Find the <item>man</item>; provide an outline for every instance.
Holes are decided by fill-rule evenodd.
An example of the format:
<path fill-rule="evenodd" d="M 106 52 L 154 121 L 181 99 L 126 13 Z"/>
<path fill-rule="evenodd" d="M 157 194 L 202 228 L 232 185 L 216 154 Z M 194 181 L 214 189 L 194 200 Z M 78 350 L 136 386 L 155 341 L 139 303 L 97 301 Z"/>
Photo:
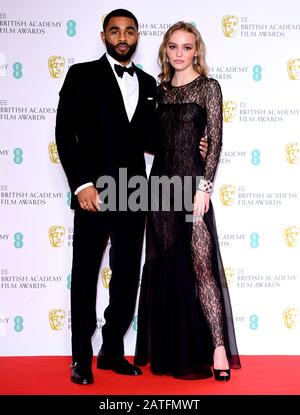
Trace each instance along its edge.
<path fill-rule="evenodd" d="M 80 384 L 93 384 L 92 360 L 93 354 L 91 339 L 96 327 L 96 305 L 97 283 L 101 260 L 109 237 L 111 242 L 110 253 L 110 266 L 112 273 L 109 288 L 109 304 L 104 313 L 105 321 L 102 331 L 103 343 L 97 359 L 97 369 L 110 369 L 120 374 L 129 375 L 142 375 L 141 370 L 124 359 L 124 345 L 123 338 L 129 327 L 134 313 L 140 272 L 140 264 L 145 222 L 145 212 L 102 211 L 96 184 L 98 178 L 105 175 L 114 178 L 118 186 L 119 168 L 126 168 L 128 178 L 137 175 L 146 176 L 144 151 L 150 143 L 151 129 L 154 124 L 156 85 L 155 79 L 132 64 L 131 59 L 136 49 L 139 36 L 137 18 L 130 12 L 120 8 L 111 12 L 105 17 L 101 37 L 106 46 L 107 51 L 99 60 L 72 65 L 69 70 L 60 93 L 56 124 L 56 142 L 61 162 L 66 174 L 72 194 L 71 208 L 75 209 L 74 222 L 73 253 L 71 294 L 72 340 L 72 367 L 71 381 Z M 123 67 L 129 68 L 129 72 L 118 72 Z"/>

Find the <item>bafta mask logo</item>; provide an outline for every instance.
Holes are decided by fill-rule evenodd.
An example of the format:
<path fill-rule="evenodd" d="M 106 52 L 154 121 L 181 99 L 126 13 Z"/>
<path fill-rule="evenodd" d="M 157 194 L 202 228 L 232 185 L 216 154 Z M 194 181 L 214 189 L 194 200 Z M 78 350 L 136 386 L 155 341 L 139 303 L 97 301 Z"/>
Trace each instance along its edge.
<path fill-rule="evenodd" d="M 224 101 L 223 104 L 223 114 L 224 122 L 230 122 L 234 121 L 236 115 L 237 109 L 237 103 L 233 101 Z"/>
<path fill-rule="evenodd" d="M 51 309 L 49 312 L 49 320 L 50 326 L 52 330 L 62 330 L 62 329 L 64 325 L 66 314 L 65 310 L 61 309 Z"/>
<path fill-rule="evenodd" d="M 60 161 L 56 144 L 53 140 L 53 142 L 50 142 L 48 146 L 49 158 L 50 156 L 50 161 L 54 164 L 60 163 Z"/>
<path fill-rule="evenodd" d="M 234 280 L 235 272 L 234 268 L 230 267 L 225 267 L 224 271 L 225 271 L 226 280 L 228 288 L 231 288 L 233 286 Z"/>
<path fill-rule="evenodd" d="M 111 273 L 112 273 L 110 268 L 108 267 L 106 267 L 101 270 L 101 277 L 103 285 L 108 290 L 111 277 Z"/>
<path fill-rule="evenodd" d="M 287 242 L 288 247 L 296 247 L 297 244 L 299 239 L 300 233 L 300 227 L 296 226 L 289 226 L 284 229 L 284 233 L 286 244 Z"/>
<path fill-rule="evenodd" d="M 52 247 L 62 247 L 65 238 L 66 230 L 64 226 L 58 226 L 54 225 L 50 227 L 48 231 L 49 239 Z"/>
<path fill-rule="evenodd" d="M 283 320 L 286 328 L 290 329 L 294 328 L 297 322 L 298 312 L 298 311 L 296 308 L 292 307 L 287 307 L 283 312 Z"/>
<path fill-rule="evenodd" d="M 222 27 L 224 36 L 227 37 L 231 38 L 236 36 L 237 33 L 239 20 L 237 16 L 231 15 L 227 15 L 222 18 Z"/>
<path fill-rule="evenodd" d="M 50 74 L 52 78 L 60 78 L 62 77 L 64 72 L 65 58 L 62 56 L 50 56 L 48 60 L 48 67 Z"/>
<path fill-rule="evenodd" d="M 289 59 L 287 63 L 287 67 L 289 79 L 294 80 L 300 80 L 300 58 L 291 58 L 293 59 Z"/>
<path fill-rule="evenodd" d="M 286 146 L 285 151 L 287 160 L 289 164 L 298 164 L 300 160 L 300 143 L 288 143 Z"/>
<path fill-rule="evenodd" d="M 234 201 L 234 197 L 236 192 L 236 187 L 233 185 L 227 184 L 225 184 L 221 186 L 219 190 L 220 196 L 221 201 L 222 205 L 226 206 L 230 206 L 232 205 Z"/>

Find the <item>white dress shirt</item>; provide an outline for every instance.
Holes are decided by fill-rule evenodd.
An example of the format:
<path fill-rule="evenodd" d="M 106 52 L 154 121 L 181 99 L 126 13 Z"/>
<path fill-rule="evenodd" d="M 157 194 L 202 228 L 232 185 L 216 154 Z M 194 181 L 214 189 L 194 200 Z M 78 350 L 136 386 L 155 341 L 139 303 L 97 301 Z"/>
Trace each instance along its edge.
<path fill-rule="evenodd" d="M 106 52 L 106 56 L 110 64 L 119 86 L 121 91 L 127 115 L 129 121 L 131 121 L 135 111 L 138 102 L 139 94 L 139 87 L 138 78 L 135 72 L 132 76 L 125 71 L 122 78 L 118 76 L 114 68 L 115 63 L 119 65 L 121 64 L 113 58 Z M 76 196 L 80 191 L 89 186 L 93 186 L 93 182 L 89 182 L 82 185 L 78 187 L 75 191 Z M 132 61 L 126 66 L 129 67 L 132 65 Z"/>

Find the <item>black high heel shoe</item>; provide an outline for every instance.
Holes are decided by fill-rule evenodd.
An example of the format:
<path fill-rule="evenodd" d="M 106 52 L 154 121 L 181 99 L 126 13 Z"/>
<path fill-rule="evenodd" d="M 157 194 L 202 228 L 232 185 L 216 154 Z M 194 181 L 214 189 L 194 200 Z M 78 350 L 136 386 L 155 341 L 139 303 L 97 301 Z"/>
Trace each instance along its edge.
<path fill-rule="evenodd" d="M 231 374 L 230 369 L 224 369 L 218 370 L 220 369 L 214 369 L 213 367 L 214 376 L 215 380 L 219 381 L 223 381 L 225 382 L 230 380 L 230 376 Z M 224 372 L 227 375 L 220 374 Z"/>

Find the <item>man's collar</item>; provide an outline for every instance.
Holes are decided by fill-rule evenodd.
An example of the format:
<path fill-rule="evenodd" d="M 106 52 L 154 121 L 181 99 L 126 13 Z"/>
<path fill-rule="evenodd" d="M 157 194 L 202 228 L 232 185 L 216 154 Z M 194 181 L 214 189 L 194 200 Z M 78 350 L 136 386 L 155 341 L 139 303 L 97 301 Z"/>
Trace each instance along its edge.
<path fill-rule="evenodd" d="M 115 64 L 120 65 L 122 64 L 116 60 L 112 57 L 106 52 L 106 57 L 112 68 L 114 71 L 114 66 Z M 130 67 L 132 65 L 132 61 L 131 60 L 127 66 L 126 64 L 126 67 Z"/>

